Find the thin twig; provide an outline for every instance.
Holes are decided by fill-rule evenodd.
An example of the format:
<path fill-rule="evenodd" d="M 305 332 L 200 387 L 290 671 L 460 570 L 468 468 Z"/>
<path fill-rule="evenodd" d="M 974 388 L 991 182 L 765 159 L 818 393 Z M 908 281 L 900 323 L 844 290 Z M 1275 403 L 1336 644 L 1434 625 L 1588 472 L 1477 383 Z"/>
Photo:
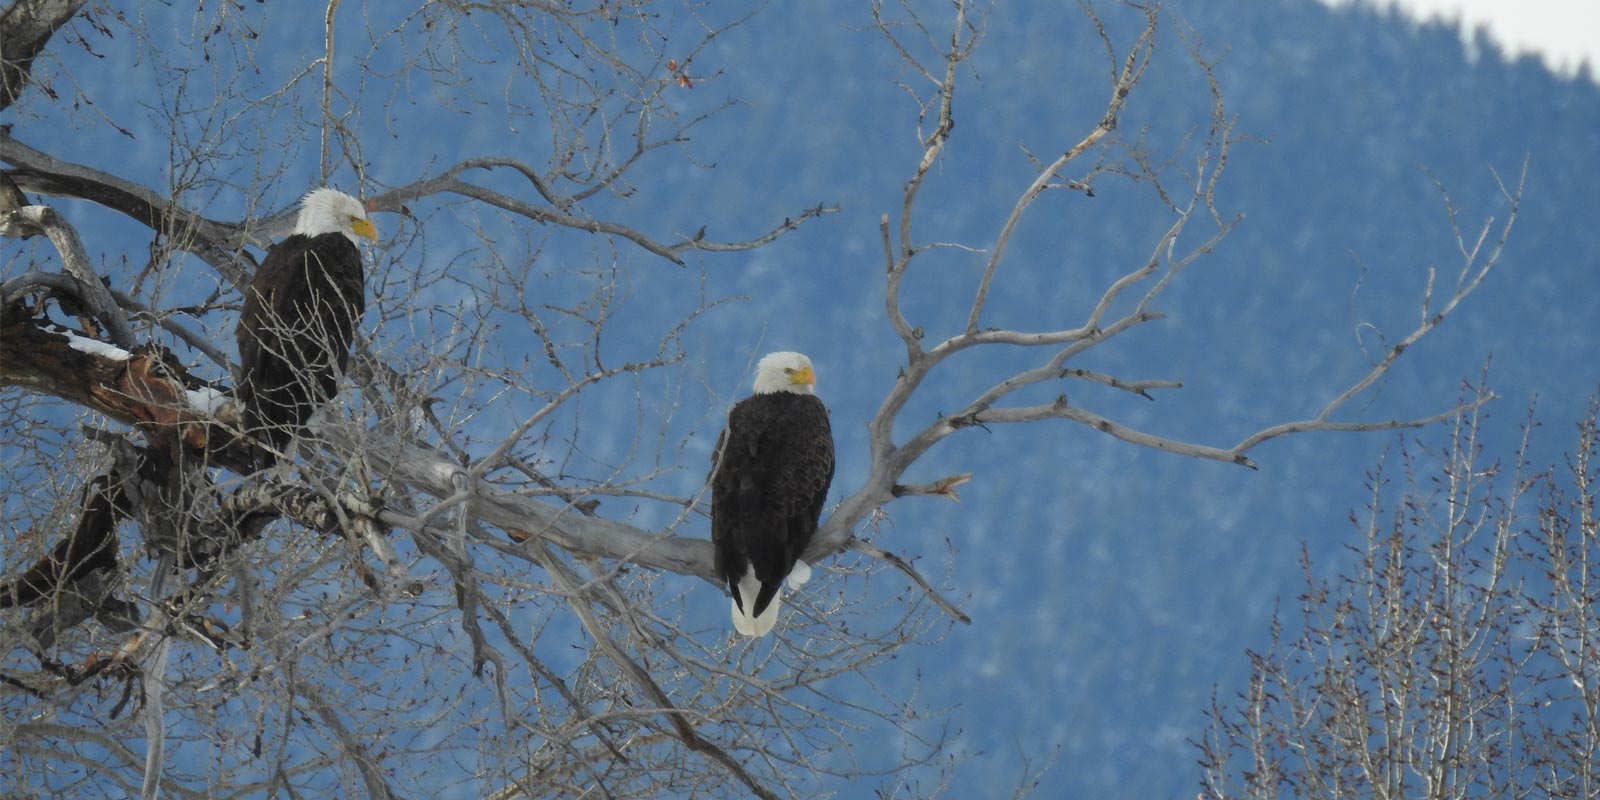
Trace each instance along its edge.
<path fill-rule="evenodd" d="M 962 624 L 971 624 L 971 618 L 943 596 L 935 589 L 908 563 L 898 555 L 858 538 L 851 538 L 848 548 L 888 563 L 903 573 L 922 589 L 926 596 L 948 615 Z"/>

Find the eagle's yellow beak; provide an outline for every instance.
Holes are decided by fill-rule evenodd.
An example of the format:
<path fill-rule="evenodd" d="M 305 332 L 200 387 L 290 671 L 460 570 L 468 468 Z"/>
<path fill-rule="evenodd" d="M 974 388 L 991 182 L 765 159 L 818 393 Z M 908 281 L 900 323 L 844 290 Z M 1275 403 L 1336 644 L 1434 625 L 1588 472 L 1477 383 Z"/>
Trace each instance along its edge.
<path fill-rule="evenodd" d="M 351 228 L 355 234 L 373 241 L 376 241 L 378 234 L 375 225 L 368 219 L 357 219 L 353 221 Z"/>
<path fill-rule="evenodd" d="M 788 378 L 789 382 L 793 384 L 808 385 L 815 386 L 817 381 L 812 367 L 804 367 L 790 374 Z"/>

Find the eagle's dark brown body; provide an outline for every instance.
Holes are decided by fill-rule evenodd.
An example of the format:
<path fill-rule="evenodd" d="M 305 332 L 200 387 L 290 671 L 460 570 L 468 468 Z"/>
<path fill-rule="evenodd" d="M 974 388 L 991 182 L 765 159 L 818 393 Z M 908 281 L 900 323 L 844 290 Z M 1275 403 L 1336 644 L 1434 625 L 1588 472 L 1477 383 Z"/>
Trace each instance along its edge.
<path fill-rule="evenodd" d="M 247 433 L 280 453 L 314 412 L 337 393 L 338 380 L 347 365 L 355 331 L 364 310 L 364 275 L 359 248 L 343 233 L 312 235 L 294 234 L 272 248 L 245 292 L 245 301 L 236 332 L 241 362 L 241 380 L 238 390 Z"/>
<path fill-rule="evenodd" d="M 717 573 L 727 582 L 746 617 L 760 617 L 810 543 L 834 473 L 834 448 L 827 409 L 816 395 L 781 391 L 754 395 L 735 405 L 729 414 L 728 427 L 718 444 L 712 489 L 712 532 Z M 741 596 L 740 583 L 752 567 L 761 587 L 756 597 Z"/>

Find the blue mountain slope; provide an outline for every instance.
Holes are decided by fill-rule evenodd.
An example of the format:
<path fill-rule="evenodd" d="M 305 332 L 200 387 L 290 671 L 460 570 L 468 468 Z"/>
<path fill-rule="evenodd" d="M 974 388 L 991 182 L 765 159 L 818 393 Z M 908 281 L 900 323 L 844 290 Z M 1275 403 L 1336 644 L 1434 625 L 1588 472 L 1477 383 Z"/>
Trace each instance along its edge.
<path fill-rule="evenodd" d="M 1221 188 L 1222 211 L 1246 213 L 1247 222 L 1162 297 L 1166 319 L 1090 354 L 1079 364 L 1127 378 L 1182 380 L 1152 402 L 1075 383 L 1054 388 L 1116 420 L 1165 435 L 1225 447 L 1266 424 L 1312 416 L 1416 322 L 1429 267 L 1437 267 L 1435 298 L 1454 281 L 1459 262 L 1434 177 L 1450 191 L 1466 235 L 1508 213 L 1490 169 L 1510 183 L 1530 153 L 1526 202 L 1499 269 L 1447 322 L 1341 418 L 1372 421 L 1437 412 L 1491 359 L 1502 449 L 1533 396 L 1546 420 L 1573 420 L 1600 378 L 1594 321 L 1600 311 L 1600 91 L 1593 83 L 1555 78 L 1528 60 L 1504 64 L 1485 41 L 1469 61 L 1454 31 L 1363 9 L 1331 10 L 1310 0 L 1172 2 L 1154 63 L 1130 102 L 1121 132 L 1167 148 L 1207 130 L 1205 85 L 1175 34 L 1181 21 L 1202 37 L 1239 132 L 1257 139 L 1237 144 Z M 960 506 L 920 498 L 895 502 L 875 540 L 947 581 L 974 623 L 879 668 L 875 684 L 947 708 L 955 745 L 972 760 L 957 769 L 951 797 L 1009 796 L 1027 758 L 1037 766 L 1060 746 L 1043 797 L 1191 797 L 1196 789 L 1194 738 L 1213 687 L 1225 698 L 1243 685 L 1246 649 L 1264 643 L 1273 609 L 1298 593 L 1302 543 L 1325 574 L 1346 564 L 1347 512 L 1363 504 L 1362 474 L 1394 440 L 1386 434 L 1325 434 L 1266 443 L 1253 454 L 1260 471 L 1154 453 L 1063 422 L 963 432 L 933 449 L 908 479 L 973 471 Z M 687 272 L 628 250 L 621 255 L 629 300 L 612 342 L 676 319 L 696 268 L 704 267 L 710 297 L 747 296 L 688 329 L 689 377 L 655 408 L 673 431 L 693 430 L 673 490 L 696 488 L 722 412 L 701 389 L 727 402 L 746 393 L 753 360 L 769 350 L 802 349 L 815 360 L 839 441 L 834 502 L 861 482 L 867 457 L 862 428 L 891 384 L 904 352 L 883 317 L 880 215 L 895 212 L 918 155 L 916 109 L 895 80 L 917 85 L 856 2 L 776 3 L 695 55 L 702 81 L 679 101 L 690 114 L 735 97 L 742 103 L 694 132 L 688 148 L 710 171 L 665 158 L 642 167 L 632 194 L 598 210 L 663 238 L 702 227 L 715 239 L 740 239 L 821 202 L 842 208 L 753 254 L 707 255 Z M 986 248 L 1033 173 L 1022 148 L 1043 156 L 1072 145 L 1099 117 L 1106 97 L 1104 49 L 1075 9 L 1000 3 L 984 17 L 984 39 L 957 98 L 955 135 L 919 201 L 917 237 Z M 1013 242 L 985 324 L 1074 326 L 1110 280 L 1144 258 L 1167 221 L 1137 187 L 1105 179 L 1092 199 L 1072 192 L 1044 196 Z M 367 142 L 379 180 L 403 182 L 503 133 L 473 118 L 436 114 L 441 128 L 387 123 L 369 109 L 362 124 L 404 135 Z M 920 260 L 906 290 L 906 312 L 936 340 L 960 329 L 983 257 L 947 250 Z M 953 360 L 906 413 L 901 437 L 1037 358 L 1021 350 Z M 159 136 L 141 136 L 119 170 L 161 186 Z M 857 745 L 863 764 L 895 758 L 901 743 L 874 738 Z M 539 262 L 557 273 L 595 255 L 552 248 Z M 507 253 L 541 246 L 540 233 L 512 230 L 497 245 Z M 726 598 L 696 583 L 707 620 L 725 620 Z M 286 52 L 319 53 L 321 30 L 312 25 Z M 620 427 L 615 442 L 590 442 L 597 461 L 633 444 Z M 286 207 L 305 179 L 294 171 L 268 206 Z M 120 120 L 115 84 L 90 92 Z M 1533 456 L 1551 460 L 1565 444 L 1553 430 Z M 89 141 L 60 155 L 98 163 Z M 631 396 L 618 401 L 622 420 L 640 416 Z M 1107 10 L 1119 45 L 1131 29 Z M 448 280 L 428 291 L 472 293 Z M 466 273 L 487 253 L 448 266 Z M 693 30 L 690 16 L 663 24 Z M 224 338 L 231 320 L 210 321 Z"/>
<path fill-rule="evenodd" d="M 1181 379 L 1186 387 L 1149 402 L 1069 387 L 1112 418 L 1175 437 L 1227 446 L 1267 423 L 1310 417 L 1416 324 L 1429 267 L 1436 268 L 1435 309 L 1461 266 L 1436 179 L 1450 194 L 1469 245 L 1486 219 L 1508 214 L 1491 169 L 1511 185 L 1529 153 L 1528 193 L 1500 266 L 1451 319 L 1342 419 L 1376 420 L 1422 415 L 1447 407 L 1490 357 L 1502 447 L 1535 396 L 1544 419 L 1572 419 L 1600 377 L 1593 325 L 1600 301 L 1600 229 L 1579 222 L 1600 207 L 1600 95 L 1593 83 L 1555 78 L 1529 60 L 1505 64 L 1486 41 L 1469 61 L 1454 31 L 1359 8 L 1335 11 L 1312 3 L 1174 3 L 1169 8 L 1202 36 L 1239 131 L 1260 140 L 1237 145 L 1221 190 L 1225 209 L 1246 212 L 1248 221 L 1161 302 L 1170 319 L 1093 355 L 1088 364 L 1128 377 Z M 960 699 L 951 719 L 975 762 L 958 771 L 955 796 L 991 796 L 1059 743 L 1063 748 L 1043 796 L 1182 797 L 1194 793 L 1194 738 L 1213 685 L 1226 697 L 1243 686 L 1245 649 L 1264 643 L 1273 609 L 1298 593 L 1302 542 L 1325 574 L 1346 563 L 1347 513 L 1364 503 L 1361 475 L 1394 440 L 1389 434 L 1327 434 L 1270 443 L 1255 452 L 1259 473 L 1140 450 L 1063 422 L 1025 430 L 970 431 L 931 452 L 918 476 L 975 471 L 959 508 L 910 499 L 894 505 L 879 543 L 937 567 L 947 539 L 957 552 L 950 580 L 975 622 L 901 667 L 906 682 L 920 674 L 922 697 Z M 916 157 L 914 106 L 884 75 L 910 80 L 858 7 L 772 7 L 753 29 L 717 44 L 726 77 L 703 88 L 749 99 L 735 126 L 697 137 L 696 149 L 717 155 L 722 180 L 679 213 L 736 223 L 738 210 L 841 202 L 842 213 L 751 259 L 712 263 L 715 288 L 755 299 L 717 320 L 705 344 L 805 348 L 817 362 L 841 438 L 841 486 L 860 476 L 864 445 L 848 434 L 872 413 L 901 354 L 881 315 L 880 213 L 894 213 Z M 1091 125 L 1104 101 L 1102 50 L 1077 16 L 998 6 L 988 17 L 984 47 L 957 103 L 955 135 L 921 202 L 920 237 L 985 247 L 1031 173 L 1019 148 L 1058 153 Z M 1164 219 L 1140 214 L 1129 189 L 1107 182 L 1094 197 L 1048 197 L 1014 246 L 990 316 L 1001 324 L 1034 325 L 1049 310 L 1080 314 L 1114 270 L 1142 257 Z M 1125 128 L 1150 124 L 1156 142 L 1205 128 L 1205 95 L 1169 21 L 1155 64 L 1131 102 Z M 979 261 L 951 255 L 911 281 L 909 311 L 936 339 L 960 324 Z M 987 386 L 995 365 L 969 360 L 919 409 L 922 422 Z M 1565 443 L 1550 435 L 1541 455 L 1555 455 Z"/>

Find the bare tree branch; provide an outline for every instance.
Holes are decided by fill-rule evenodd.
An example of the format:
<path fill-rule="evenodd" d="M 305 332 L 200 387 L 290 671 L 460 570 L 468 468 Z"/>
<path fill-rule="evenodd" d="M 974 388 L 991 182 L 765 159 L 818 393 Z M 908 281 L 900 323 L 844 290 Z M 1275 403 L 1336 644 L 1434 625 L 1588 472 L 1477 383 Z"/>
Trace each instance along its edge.
<path fill-rule="evenodd" d="M 971 624 L 971 618 L 936 590 L 907 562 L 895 554 L 859 539 L 851 539 L 849 548 L 888 563 L 911 579 L 941 610 L 954 619 L 964 624 Z"/>
<path fill-rule="evenodd" d="M 0 160 L 14 167 L 6 173 L 22 190 L 53 196 L 72 197 L 91 201 L 120 213 L 156 231 L 168 234 L 178 247 L 201 257 L 236 284 L 242 284 L 254 267 L 253 263 L 240 261 L 238 253 L 246 243 L 265 247 L 272 238 L 254 227 L 210 220 L 177 207 L 168 199 L 147 188 L 98 169 L 61 160 L 18 141 L 8 129 L 0 128 Z M 262 226 L 287 231 L 292 225 L 292 212 L 286 210 L 276 218 L 277 226 Z"/>
<path fill-rule="evenodd" d="M 930 228 L 929 200 L 953 157 L 956 116 L 974 87 L 985 12 L 962 0 L 936 12 L 909 2 L 870 5 L 873 26 L 900 70 L 916 136 L 901 197 L 879 218 L 885 315 L 906 356 L 866 428 L 869 458 L 804 555 L 819 567 L 773 638 L 751 643 L 701 618 L 720 588 L 704 527 L 703 452 L 721 400 L 695 370 L 718 297 L 715 253 L 754 252 L 838 208 L 772 209 L 764 231 L 729 234 L 725 223 L 655 213 L 674 193 L 652 183 L 706 167 L 690 135 L 739 101 L 711 95 L 737 49 L 710 45 L 751 18 L 710 5 L 441 0 L 406 9 L 328 1 L 297 43 L 266 54 L 254 5 L 200 4 L 189 34 L 80 3 L 39 0 L 9 6 L 53 14 L 51 24 L 112 25 L 158 79 L 138 88 L 140 145 L 166 145 L 168 162 L 135 170 L 116 148 L 63 158 L 57 128 L 27 120 L 0 128 L 0 224 L 13 234 L 77 232 L 103 259 L 91 266 L 82 241 L 52 235 L 67 271 L 47 273 L 24 244 L 0 287 L 0 426 L 23 461 L 10 496 L 27 520 L 7 549 L 0 624 L 11 642 L 0 690 L 50 718 L 96 721 L 48 729 L 0 723 L 0 743 L 47 732 L 17 751 L 26 793 L 386 797 L 416 791 L 509 796 L 810 795 L 880 777 L 894 794 L 904 774 L 950 774 L 952 741 L 913 694 L 874 685 L 879 665 L 971 618 L 925 571 L 923 554 L 872 542 L 890 504 L 907 497 L 955 499 L 972 474 L 924 457 L 966 428 L 1065 420 L 1139 446 L 1250 466 L 1253 447 L 1278 436 L 1427 424 L 1443 414 L 1376 422 L 1347 418 L 1411 345 L 1441 324 L 1496 264 L 1510 224 L 1464 236 L 1449 211 L 1465 266 L 1452 288 L 1428 282 L 1417 329 L 1308 419 L 1264 425 L 1229 448 L 1116 421 L 1095 404 L 1108 395 L 1176 399 L 1182 382 L 1089 364 L 1084 357 L 1164 320 L 1171 293 L 1244 219 L 1219 207 L 1218 187 L 1236 134 L 1198 38 L 1179 32 L 1211 95 L 1210 129 L 1160 153 L 1118 130 L 1158 47 L 1156 6 L 1124 3 L 1137 28 L 1117 35 L 1085 4 L 1086 33 L 1106 48 L 1105 105 L 1037 150 L 991 230 L 976 239 Z M 261 472 L 231 396 L 229 333 L 254 256 L 293 229 L 297 210 L 281 200 L 325 181 L 364 193 L 367 209 L 404 215 L 366 262 L 366 312 L 343 386 Z M 1012 246 L 1051 189 L 1084 206 L 1104 180 L 1130 181 L 1162 214 L 1135 257 L 1090 269 Z M 1081 310 L 1007 306 L 1013 279 L 1037 273 L 1085 276 Z M 475 133 L 377 173 L 375 166 L 418 118 Z M 897 763 L 867 762 L 858 743 L 881 732 L 906 743 Z M 25 193 L 75 199 L 73 224 L 27 205 Z M 82 134 L 131 141 L 136 135 L 97 109 Z M 955 297 L 954 315 L 905 302 L 930 286 Z M 174 770 L 173 753 L 195 746 L 219 757 Z M 128 240 L 100 220 L 121 216 L 148 230 Z M 686 267 L 640 273 L 642 253 Z M 472 762 L 468 772 L 431 775 L 427 765 Z M 965 270 L 934 272 L 937 258 L 959 259 Z M 17 40 L 40 52 L 50 33 Z M 1503 191 L 1516 215 L 1522 187 Z"/>
<path fill-rule="evenodd" d="M 1509 455 L 1497 458 L 1483 449 L 1486 418 L 1477 408 L 1458 414 L 1446 442 L 1433 445 L 1403 442 L 1368 475 L 1369 507 L 1351 515 L 1358 561 L 1330 581 L 1304 556 L 1306 583 L 1296 615 L 1273 623 L 1271 647 L 1252 654 L 1249 687 L 1228 703 L 1214 698 L 1200 752 L 1206 798 L 1267 798 L 1295 794 L 1469 797 L 1486 792 L 1502 797 L 1583 797 L 1600 788 L 1600 769 L 1592 755 L 1600 750 L 1600 686 L 1592 679 L 1600 665 L 1600 619 L 1591 598 L 1596 587 L 1588 556 L 1597 546 L 1588 491 L 1593 484 L 1600 401 L 1592 400 L 1565 469 L 1528 461 L 1535 423 L 1531 409 L 1519 443 Z M 1462 399 L 1487 394 L 1475 386 Z"/>
<path fill-rule="evenodd" d="M 193 253 L 223 272 L 233 283 L 242 285 L 255 264 L 240 253 L 246 244 L 264 247 L 291 231 L 296 210 L 291 208 L 261 219 L 233 222 L 214 220 L 186 211 L 142 187 L 99 170 L 58 160 L 18 141 L 7 131 L 0 130 L 0 160 L 15 167 L 6 174 L 25 191 L 90 200 L 119 212 L 167 236 L 183 251 Z M 532 169 L 517 161 L 501 158 L 478 158 L 460 162 L 438 175 L 385 191 L 367 199 L 371 210 L 402 213 L 408 203 L 441 194 L 452 194 L 476 200 L 534 221 L 623 238 L 645 250 L 681 265 L 685 252 L 740 252 L 764 246 L 809 220 L 838 211 L 837 206 L 819 205 L 788 218 L 770 231 L 745 241 L 720 242 L 691 237 L 673 242 L 662 242 L 626 225 L 576 216 L 561 210 L 560 206 L 541 206 L 464 181 L 459 176 L 468 170 L 507 167 L 532 175 Z"/>
<path fill-rule="evenodd" d="M 86 4 L 87 0 L 14 0 L 0 16 L 0 42 L 4 42 L 4 55 L 0 57 L 0 110 L 10 107 L 21 95 L 32 79 L 32 69 L 35 58 L 42 53 L 56 31 L 68 23 Z"/>
<path fill-rule="evenodd" d="M 986 264 L 967 319 L 966 334 L 977 333 L 987 296 L 1005 250 L 1017 223 L 1036 198 L 1041 194 L 1066 166 L 1093 147 L 1105 136 L 1115 130 L 1126 99 L 1150 63 L 1158 17 L 1158 6 L 1151 4 L 1144 8 L 1146 23 L 1138 38 L 1133 42 L 1111 87 L 1111 95 L 1101 120 L 1084 138 L 1072 146 L 1039 173 L 1019 198 L 1001 228 Z M 1096 18 L 1095 23 L 1109 50 L 1112 44 Z"/>
<path fill-rule="evenodd" d="M 25 239 L 41 232 L 48 237 L 59 253 L 66 273 L 75 279 L 78 297 L 87 304 L 90 315 L 105 324 L 111 342 L 125 349 L 131 348 L 134 342 L 134 335 L 125 315 L 88 261 L 88 256 L 75 229 L 65 221 L 49 206 L 28 206 L 8 213 L 0 221 L 0 236 Z"/>

